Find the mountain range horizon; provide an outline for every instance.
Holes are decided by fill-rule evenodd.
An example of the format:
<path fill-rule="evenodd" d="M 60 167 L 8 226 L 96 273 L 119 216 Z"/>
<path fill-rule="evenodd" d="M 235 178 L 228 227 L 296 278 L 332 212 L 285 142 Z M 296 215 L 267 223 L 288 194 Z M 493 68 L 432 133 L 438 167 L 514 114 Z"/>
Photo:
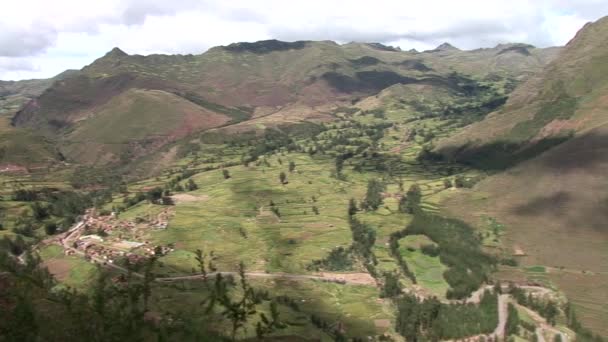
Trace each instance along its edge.
<path fill-rule="evenodd" d="M 59 341 L 92 339 L 96 341 L 504 341 L 603 342 L 608 335 L 608 15 L 583 25 L 564 46 L 540 47 L 524 43 L 501 43 L 488 48 L 459 49 L 447 41 L 424 51 L 368 42 L 337 43 L 331 40 L 262 40 L 215 46 L 200 54 L 128 54 L 130 45 L 112 48 L 79 69 L 67 70 L 47 79 L 0 81 L 0 341 Z M 507 28 L 467 22 L 462 30 L 480 38 L 480 26 L 501 33 Z M 169 18 L 171 11 L 159 6 L 155 11 Z"/>

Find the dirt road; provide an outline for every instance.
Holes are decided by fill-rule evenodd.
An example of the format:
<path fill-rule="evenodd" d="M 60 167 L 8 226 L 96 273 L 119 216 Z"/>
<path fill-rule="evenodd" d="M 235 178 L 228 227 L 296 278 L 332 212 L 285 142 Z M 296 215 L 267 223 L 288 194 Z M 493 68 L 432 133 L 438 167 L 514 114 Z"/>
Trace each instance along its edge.
<path fill-rule="evenodd" d="M 508 301 L 510 296 L 506 294 L 502 294 L 498 296 L 498 324 L 493 334 L 500 340 L 504 340 L 505 330 L 506 325 L 508 318 Z"/>
<path fill-rule="evenodd" d="M 527 314 L 534 320 L 537 325 L 537 327 L 535 331 L 539 342 L 545 341 L 543 332 L 548 331 L 554 334 L 557 334 L 561 336 L 563 342 L 568 342 L 570 339 L 568 335 L 547 323 L 545 319 L 536 312 L 524 306 L 517 304 L 516 306 L 520 309 L 526 311 Z"/>
<path fill-rule="evenodd" d="M 376 285 L 375 280 L 368 274 L 361 273 L 353 274 L 357 277 L 349 277 L 348 274 L 333 274 L 311 275 L 291 274 L 281 273 L 249 272 L 244 273 L 247 277 L 258 278 L 289 279 L 287 280 L 317 280 L 342 284 L 357 285 Z M 184 280 L 191 280 L 202 279 L 205 277 L 199 273 L 194 275 L 156 278 L 156 282 L 168 282 Z M 238 276 L 238 272 L 215 272 L 207 274 L 207 277 L 214 277 L 220 274 L 223 276 Z"/>

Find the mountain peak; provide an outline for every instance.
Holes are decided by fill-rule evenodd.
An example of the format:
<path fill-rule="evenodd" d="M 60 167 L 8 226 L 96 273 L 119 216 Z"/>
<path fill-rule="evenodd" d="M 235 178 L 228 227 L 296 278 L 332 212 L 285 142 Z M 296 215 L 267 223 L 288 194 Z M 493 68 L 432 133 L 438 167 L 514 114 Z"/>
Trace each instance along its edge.
<path fill-rule="evenodd" d="M 128 54 L 124 52 L 124 51 L 117 47 L 114 47 L 114 48 L 107 53 L 106 53 L 105 57 L 121 57 L 128 56 Z"/>
<path fill-rule="evenodd" d="M 435 49 L 435 51 L 460 51 L 460 50 L 449 43 L 448 42 L 444 42 Z"/>
<path fill-rule="evenodd" d="M 234 43 L 227 46 L 223 46 L 222 48 L 227 51 L 232 52 L 248 52 L 258 54 L 264 54 L 276 51 L 295 50 L 304 49 L 307 45 L 308 41 L 301 41 L 289 42 L 281 41 L 274 39 L 269 40 L 265 40 L 254 42 L 253 43 L 249 42 Z"/>

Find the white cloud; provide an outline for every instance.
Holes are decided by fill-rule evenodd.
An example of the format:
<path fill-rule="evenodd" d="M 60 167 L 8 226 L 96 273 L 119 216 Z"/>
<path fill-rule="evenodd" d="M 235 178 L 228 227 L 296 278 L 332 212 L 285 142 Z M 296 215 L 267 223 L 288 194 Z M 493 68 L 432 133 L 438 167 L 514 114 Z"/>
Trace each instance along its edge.
<path fill-rule="evenodd" d="M 403 49 L 427 49 L 446 41 L 465 49 L 490 46 L 506 42 L 525 42 L 540 46 L 561 45 L 566 43 L 585 22 L 595 20 L 608 12 L 608 0 L 541 0 L 537 1 L 521 0 L 408 0 L 349 0 L 322 1 L 246 0 L 217 1 L 207 0 L 28 0 L 10 1 L 6 0 L 0 13 L 0 57 L 10 61 L 0 65 L 0 79 L 30 77 L 48 77 L 69 68 L 81 68 L 116 45 L 130 53 L 201 53 L 210 47 L 240 41 L 251 41 L 273 38 L 287 40 L 298 40 L 375 41 L 399 46 Z"/>

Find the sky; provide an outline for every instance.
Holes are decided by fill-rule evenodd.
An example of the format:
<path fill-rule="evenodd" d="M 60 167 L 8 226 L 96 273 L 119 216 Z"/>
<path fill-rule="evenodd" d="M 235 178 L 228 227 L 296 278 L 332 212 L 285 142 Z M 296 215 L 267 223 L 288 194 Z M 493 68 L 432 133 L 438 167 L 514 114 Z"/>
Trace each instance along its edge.
<path fill-rule="evenodd" d="M 541 47 L 565 45 L 585 23 L 608 15 L 608 1 L 603 0 L 319 0 L 79 0 L 0 0 L 0 80 L 13 80 L 51 77 L 67 69 L 79 69 L 105 54 L 115 46 L 130 54 L 199 54 L 214 46 L 236 42 L 275 39 L 288 41 L 301 40 L 333 40 L 341 43 L 356 42 L 378 42 L 408 50 L 414 48 L 420 50 L 431 49 L 446 41 L 462 49 L 492 47 L 500 43 L 521 42 Z"/>

